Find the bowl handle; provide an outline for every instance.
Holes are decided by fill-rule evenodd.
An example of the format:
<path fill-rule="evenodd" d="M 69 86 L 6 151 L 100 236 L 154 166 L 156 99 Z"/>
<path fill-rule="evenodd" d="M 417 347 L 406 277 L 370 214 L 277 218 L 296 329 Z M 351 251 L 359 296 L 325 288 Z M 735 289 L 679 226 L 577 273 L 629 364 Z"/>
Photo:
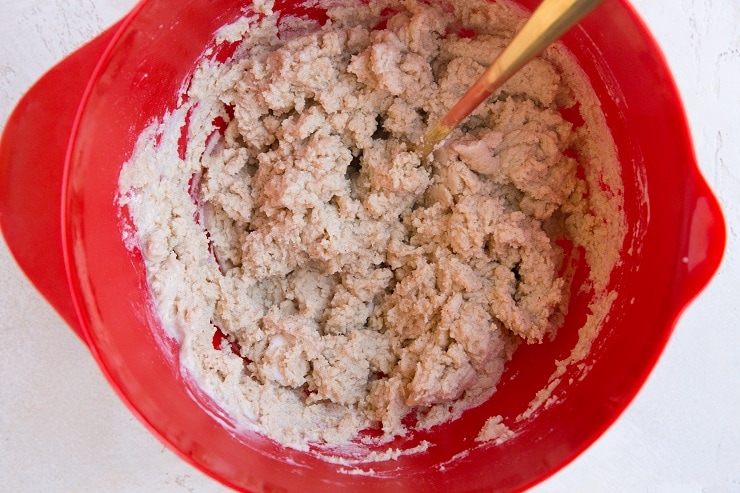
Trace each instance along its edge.
<path fill-rule="evenodd" d="M 117 23 L 60 62 L 42 77 L 20 100 L 7 122 L 0 141 L 0 229 L 11 252 L 22 270 L 36 288 L 80 337 L 85 340 L 73 304 L 62 255 L 61 230 L 61 188 L 63 171 L 70 133 L 86 85 L 102 54 L 119 27 Z"/>
<path fill-rule="evenodd" d="M 687 235 L 689 239 L 684 255 L 681 260 L 684 266 L 683 273 L 683 282 L 677 283 L 680 289 L 678 306 L 683 308 L 696 298 L 707 285 L 720 267 L 726 244 L 726 226 L 720 205 L 705 180 L 698 172 L 692 193 L 688 193 L 692 202 L 691 207 L 692 211 L 687 224 Z"/>

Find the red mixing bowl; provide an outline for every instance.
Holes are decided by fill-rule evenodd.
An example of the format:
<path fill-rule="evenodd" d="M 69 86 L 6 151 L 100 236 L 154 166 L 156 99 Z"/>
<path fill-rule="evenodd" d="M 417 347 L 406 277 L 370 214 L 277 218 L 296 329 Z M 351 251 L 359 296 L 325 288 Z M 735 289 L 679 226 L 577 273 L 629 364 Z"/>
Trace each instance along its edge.
<path fill-rule="evenodd" d="M 281 447 L 261 437 L 233 435 L 198 402 L 197 394 L 180 375 L 177 345 L 165 339 L 151 305 L 141 256 L 126 249 L 120 230 L 125 221 L 115 199 L 120 168 L 131 155 L 137 136 L 151 120 L 174 108 L 183 85 L 218 28 L 237 19 L 249 0 L 181 0 L 144 0 L 121 22 L 53 68 L 20 102 L 7 124 L 0 145 L 0 222 L 9 247 L 30 279 L 87 344 L 110 382 L 130 409 L 166 444 L 198 468 L 227 485 L 243 491 L 519 491 L 547 478 L 580 454 L 613 423 L 642 386 L 668 340 L 679 315 L 716 272 L 725 245 L 725 227 L 718 204 L 698 170 L 685 117 L 677 91 L 656 42 L 625 0 L 608 0 L 562 40 L 586 72 L 602 104 L 621 159 L 628 236 L 611 285 L 619 294 L 585 362 L 592 367 L 585 377 L 556 388 L 557 401 L 518 425 L 514 420 L 553 373 L 555 360 L 567 357 L 587 312 L 587 300 L 573 298 L 566 324 L 552 343 L 521 347 L 508 365 L 496 394 L 485 404 L 464 414 L 459 420 L 410 437 L 405 445 L 424 439 L 434 444 L 428 451 L 355 468 L 355 473 L 372 469 L 374 474 L 352 474 L 313 455 Z M 487 417 L 500 414 L 517 434 L 502 444 L 473 447 L 475 437 Z M 276 2 L 276 11 L 315 15 L 321 14 L 286 0 Z M 521 0 L 531 10 L 539 2 Z M 32 140 L 41 132 L 43 148 Z"/>

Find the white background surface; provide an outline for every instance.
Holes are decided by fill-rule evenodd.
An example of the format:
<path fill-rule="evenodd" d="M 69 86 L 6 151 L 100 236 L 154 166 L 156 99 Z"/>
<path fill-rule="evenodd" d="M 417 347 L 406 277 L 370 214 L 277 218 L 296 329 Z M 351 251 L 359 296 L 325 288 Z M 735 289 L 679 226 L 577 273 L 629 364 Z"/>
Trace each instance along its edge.
<path fill-rule="evenodd" d="M 570 492 L 686 492 L 719 493 L 740 492 L 740 227 L 740 1 L 734 0 L 636 0 L 632 1 L 663 48 L 684 99 L 701 168 L 722 203 L 728 225 L 728 247 L 719 274 L 682 317 L 665 352 L 642 392 L 620 419 L 596 444 L 563 471 L 534 489 L 537 493 Z M 36 292 L 16 266 L 4 243 L 0 241 L 0 492 L 223 492 L 227 490 L 177 458 L 144 429 L 110 390 L 86 348 Z M 52 65 L 126 13 L 134 4 L 134 0 L 0 0 L 0 122 L 4 122 L 22 93 Z"/>

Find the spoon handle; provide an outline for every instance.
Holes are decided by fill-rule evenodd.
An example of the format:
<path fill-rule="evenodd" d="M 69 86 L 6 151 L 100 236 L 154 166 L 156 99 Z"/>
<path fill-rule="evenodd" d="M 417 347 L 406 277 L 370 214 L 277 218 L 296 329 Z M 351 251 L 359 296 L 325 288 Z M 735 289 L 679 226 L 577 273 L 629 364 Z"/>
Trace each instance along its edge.
<path fill-rule="evenodd" d="M 467 92 L 455 105 L 426 135 L 419 149 L 422 156 L 428 155 L 434 148 L 441 141 L 484 100 L 502 85 L 525 64 L 540 53 L 550 44 L 556 40 L 604 0 L 544 0 L 508 45 Z"/>

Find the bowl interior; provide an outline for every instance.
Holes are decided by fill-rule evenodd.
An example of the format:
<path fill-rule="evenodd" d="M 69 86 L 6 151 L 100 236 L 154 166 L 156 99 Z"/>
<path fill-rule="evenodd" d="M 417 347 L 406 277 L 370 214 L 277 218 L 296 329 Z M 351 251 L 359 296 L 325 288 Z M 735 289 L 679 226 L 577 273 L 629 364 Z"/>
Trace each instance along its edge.
<path fill-rule="evenodd" d="M 724 235 L 716 202 L 698 173 L 684 114 L 675 87 L 657 46 L 625 1 L 609 0 L 563 40 L 580 62 L 599 98 L 620 154 L 628 232 L 621 263 L 611 279 L 618 296 L 586 362 L 591 369 L 581 380 L 572 368 L 555 392 L 556 402 L 539 410 L 536 418 L 515 425 L 514 418 L 525 410 L 537 390 L 545 386 L 554 369 L 554 360 L 566 358 L 588 313 L 586 297 L 574 297 L 566 324 L 552 343 L 520 348 L 507 368 L 496 394 L 485 404 L 464 414 L 462 419 L 404 439 L 400 446 L 411 446 L 423 438 L 435 445 L 426 452 L 357 468 L 374 470 L 374 474 L 350 474 L 307 453 L 285 449 L 257 435 L 235 436 L 197 402 L 197 390 L 179 374 L 177 345 L 165 337 L 150 302 L 141 254 L 127 250 L 121 237 L 122 225 L 130 221 L 116 204 L 117 182 L 122 164 L 130 158 L 137 137 L 147 124 L 175 107 L 184 82 L 218 28 L 239 18 L 249 1 L 223 0 L 216 9 L 206 0 L 154 0 L 141 3 L 125 22 L 92 79 L 70 145 L 63 208 L 66 262 L 80 318 L 93 353 L 115 390 L 148 427 L 179 454 L 215 478 L 234 487 L 255 491 L 371 491 L 383 489 L 437 491 L 460 490 L 518 490 L 546 478 L 579 454 L 612 423 L 642 385 L 668 339 L 678 314 L 714 272 L 721 255 Z M 501 445 L 470 447 L 485 419 L 499 414 L 518 434 Z M 275 8 L 287 14 L 308 14 L 321 17 L 321 13 L 283 0 Z M 531 10 L 537 2 L 529 0 L 520 2 Z"/>

